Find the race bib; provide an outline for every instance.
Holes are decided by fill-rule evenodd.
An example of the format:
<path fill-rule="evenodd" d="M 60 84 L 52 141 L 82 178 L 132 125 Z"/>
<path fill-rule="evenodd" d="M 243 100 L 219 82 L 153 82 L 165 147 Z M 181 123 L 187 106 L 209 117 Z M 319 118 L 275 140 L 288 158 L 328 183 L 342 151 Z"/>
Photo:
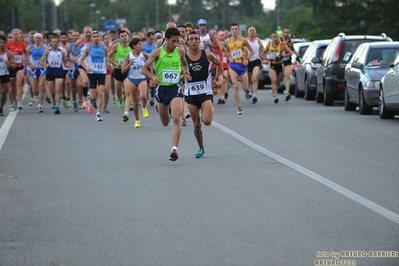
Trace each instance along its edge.
<path fill-rule="evenodd" d="M 223 63 L 228 63 L 228 62 L 226 57 L 223 57 Z"/>
<path fill-rule="evenodd" d="M 242 50 L 233 50 L 231 53 L 233 59 L 235 59 L 242 58 L 243 54 L 242 55 Z"/>
<path fill-rule="evenodd" d="M 93 71 L 96 72 L 103 72 L 105 69 L 105 63 L 96 63 L 94 64 L 93 65 Z"/>
<path fill-rule="evenodd" d="M 189 95 L 196 95 L 205 94 L 206 92 L 206 85 L 205 81 L 200 81 L 196 82 L 188 83 L 188 87 Z"/>
<path fill-rule="evenodd" d="M 180 74 L 178 70 L 163 70 L 162 75 L 162 82 L 168 83 L 172 83 L 176 84 L 179 83 L 180 79 Z"/>
<path fill-rule="evenodd" d="M 41 63 L 40 65 L 40 61 L 33 61 L 33 66 L 34 64 L 35 68 L 42 68 Z"/>
<path fill-rule="evenodd" d="M 22 63 L 22 56 L 20 55 L 14 55 L 14 59 L 15 63 Z"/>
<path fill-rule="evenodd" d="M 8 67 L 4 64 L 1 64 L 0 67 L 0 74 L 2 74 L 6 72 L 7 68 Z"/>
<path fill-rule="evenodd" d="M 53 68 L 60 68 L 62 64 L 63 63 L 59 60 L 55 60 L 53 61 L 49 61 L 50 67 Z"/>
<path fill-rule="evenodd" d="M 268 58 L 272 60 L 274 60 L 278 55 L 279 57 L 279 52 L 272 52 L 268 54 Z"/>

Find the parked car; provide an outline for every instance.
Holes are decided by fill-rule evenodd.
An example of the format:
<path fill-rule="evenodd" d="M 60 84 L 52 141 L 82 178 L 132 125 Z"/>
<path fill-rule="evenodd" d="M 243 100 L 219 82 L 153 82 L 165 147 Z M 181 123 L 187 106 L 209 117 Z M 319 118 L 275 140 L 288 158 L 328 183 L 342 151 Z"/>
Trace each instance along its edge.
<path fill-rule="evenodd" d="M 395 115 L 399 114 L 399 54 L 391 65 L 389 70 L 382 78 L 380 82 L 380 86 L 378 102 L 379 116 L 382 119 L 393 119 Z M 384 65 L 385 62 L 381 62 L 381 65 Z"/>
<path fill-rule="evenodd" d="M 259 89 L 264 89 L 265 84 L 266 85 L 270 85 L 271 81 L 269 75 L 269 59 L 265 58 L 262 62 L 262 67 L 259 72 L 258 90 Z M 302 43 L 306 42 L 306 39 L 302 38 L 293 37 L 291 38 L 294 42 L 294 47 L 299 53 L 302 56 L 305 51 L 301 48 L 299 46 L 300 43 Z M 269 38 L 265 38 L 267 39 L 261 40 L 261 41 L 264 47 L 266 48 L 266 47 L 269 43 L 272 40 Z M 280 87 L 279 91 L 280 93 L 284 91 L 285 87 L 283 88 Z M 295 54 L 293 60 L 292 62 L 296 62 L 296 57 Z M 291 85 L 294 80 L 295 83 L 295 79 L 291 79 Z M 285 85 L 285 81 L 284 80 L 282 83 L 284 82 Z"/>
<path fill-rule="evenodd" d="M 316 102 L 323 102 L 325 106 L 330 106 L 334 104 L 335 99 L 340 97 L 343 98 L 344 92 L 344 73 L 345 67 L 360 44 L 367 42 L 386 41 L 391 41 L 393 40 L 383 33 L 379 36 L 373 35 L 353 35 L 347 36 L 343 32 L 334 38 L 327 47 L 321 60 L 316 57 L 312 59 L 312 63 L 321 63 L 320 67 L 317 70 L 317 85 Z"/>
<path fill-rule="evenodd" d="M 319 40 L 313 41 L 307 49 L 305 53 L 302 57 L 301 61 L 297 66 L 295 71 L 296 75 L 295 97 L 305 97 L 306 100 L 313 100 L 315 99 L 317 83 L 316 71 L 321 64 L 311 62 L 312 58 L 316 57 L 320 59 L 322 58 L 325 50 L 328 45 L 331 41 L 331 39 L 327 40 Z"/>
<path fill-rule="evenodd" d="M 296 68 L 298 64 L 297 56 L 294 53 L 291 57 L 292 66 L 292 71 L 290 79 L 290 94 L 294 95 L 295 91 L 296 83 Z M 295 38 L 291 38 L 294 42 L 294 47 L 295 51 L 297 51 L 300 56 L 300 58 L 303 58 L 303 56 L 311 43 L 312 42 L 301 41 L 305 39 L 301 38 L 299 40 L 300 42 L 296 42 L 294 41 L 299 39 Z M 285 88 L 285 77 L 284 77 L 281 83 L 280 82 L 281 85 L 279 89 L 278 87 L 278 92 L 280 93 L 284 92 Z"/>
<path fill-rule="evenodd" d="M 365 43 L 360 45 L 345 68 L 345 78 L 344 83 L 345 87 L 344 104 L 345 111 L 354 111 L 358 105 L 360 114 L 372 114 L 373 108 L 378 106 L 378 99 L 381 79 L 389 70 L 389 64 L 381 64 L 382 60 L 387 60 L 392 63 L 399 53 L 399 42 L 375 42 L 371 43 Z"/>

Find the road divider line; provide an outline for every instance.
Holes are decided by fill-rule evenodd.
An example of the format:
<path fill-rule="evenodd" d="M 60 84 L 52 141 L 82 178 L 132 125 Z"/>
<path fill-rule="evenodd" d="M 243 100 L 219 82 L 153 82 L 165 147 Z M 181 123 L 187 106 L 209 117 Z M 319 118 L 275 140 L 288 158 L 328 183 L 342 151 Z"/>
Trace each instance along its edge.
<path fill-rule="evenodd" d="M 6 119 L 0 129 L 0 152 L 11 127 L 18 113 L 18 108 L 17 110 L 13 112 L 9 112 Z M 26 94 L 27 89 L 29 88 L 28 85 L 25 85 L 24 87 L 24 91 L 21 102 L 23 102 L 23 100 Z"/>
<path fill-rule="evenodd" d="M 214 121 L 213 120 L 212 125 L 223 131 L 238 140 L 250 147 L 275 160 L 305 175 L 322 184 L 354 201 L 392 221 L 399 225 L 399 215 L 369 200 L 339 185 L 309 170 L 278 155 L 260 146 L 237 133 Z"/>

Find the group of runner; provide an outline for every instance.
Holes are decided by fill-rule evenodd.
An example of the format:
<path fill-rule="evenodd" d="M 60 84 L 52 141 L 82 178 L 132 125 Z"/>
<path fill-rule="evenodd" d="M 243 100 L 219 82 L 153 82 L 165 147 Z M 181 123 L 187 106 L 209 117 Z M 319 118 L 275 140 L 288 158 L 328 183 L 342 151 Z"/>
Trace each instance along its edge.
<path fill-rule="evenodd" d="M 190 22 L 177 26 L 172 22 L 167 23 L 165 32 L 157 31 L 144 34 L 132 33 L 125 27 L 117 32 L 101 34 L 87 26 L 81 35 L 77 30 L 68 33 L 57 30 L 50 34 L 43 35 L 36 32 L 30 32 L 29 42 L 26 43 L 20 30 L 16 29 L 12 31 L 12 39 L 8 40 L 4 35 L 0 35 L 0 82 L 2 93 L 0 115 L 4 115 L 3 108 L 8 96 L 12 106 L 10 110 L 23 109 L 22 102 L 24 73 L 28 73 L 31 92 L 30 106 L 37 102 L 37 112 L 43 112 L 42 104 L 46 93 L 47 101 L 53 103 L 54 113 L 59 115 L 61 99 L 65 108 L 74 108 L 76 112 L 81 108 L 87 108 L 90 114 L 96 109 L 95 121 L 102 121 L 101 112 L 108 113 L 109 89 L 113 91 L 113 104 L 117 100 L 119 109 L 123 107 L 123 98 L 125 109 L 122 120 L 126 123 L 129 119 L 129 111 L 133 110 L 135 118 L 135 127 L 140 128 L 139 109 L 141 104 L 143 118 L 147 118 L 149 114 L 147 108 L 148 86 L 150 90 L 150 106 L 154 105 L 154 97 L 157 101 L 156 107 L 163 125 L 167 126 L 171 120 L 173 124 L 172 147 L 169 160 L 178 160 L 178 147 L 181 131 L 180 126 L 186 126 L 185 119 L 191 117 L 194 125 L 194 135 L 200 148 L 194 156 L 201 159 L 205 152 L 202 136 L 201 124 L 210 125 L 213 117 L 213 98 L 217 95 L 219 104 L 224 104 L 228 96 L 227 88 L 232 84 L 239 115 L 243 114 L 239 90 L 239 81 L 245 93 L 246 99 L 252 99 L 252 103 L 257 104 L 257 85 L 259 73 L 264 58 L 269 58 L 274 103 L 278 103 L 276 85 L 281 78 L 286 63 L 294 51 L 290 39 L 275 37 L 276 33 L 272 33 L 272 41 L 265 48 L 257 37 L 255 27 L 248 27 L 248 38 L 240 37 L 238 24 L 232 24 L 230 31 L 207 30 L 207 20 L 199 19 L 196 27 Z M 286 101 L 290 99 L 289 91 L 285 93 Z"/>

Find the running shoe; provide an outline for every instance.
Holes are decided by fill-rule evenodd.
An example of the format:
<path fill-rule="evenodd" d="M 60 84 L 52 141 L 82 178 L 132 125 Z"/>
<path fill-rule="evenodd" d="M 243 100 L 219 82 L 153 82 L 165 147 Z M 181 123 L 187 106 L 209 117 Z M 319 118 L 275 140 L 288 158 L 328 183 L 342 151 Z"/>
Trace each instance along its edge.
<path fill-rule="evenodd" d="M 94 108 L 93 104 L 90 103 L 87 109 L 88 111 L 88 113 L 93 113 L 94 109 Z"/>
<path fill-rule="evenodd" d="M 43 113 L 43 110 L 41 106 L 38 106 L 37 109 L 38 114 L 39 113 Z"/>
<path fill-rule="evenodd" d="M 23 108 L 21 103 L 18 103 L 17 108 L 20 110 L 24 109 Z"/>
<path fill-rule="evenodd" d="M 61 100 L 63 101 L 63 107 L 66 108 L 67 108 L 67 103 L 66 99 Z"/>
<path fill-rule="evenodd" d="M 252 100 L 252 104 L 256 104 L 258 100 L 257 97 L 253 97 Z"/>
<path fill-rule="evenodd" d="M 150 100 L 150 106 L 153 106 L 154 104 L 154 100 L 153 96 Z"/>
<path fill-rule="evenodd" d="M 116 97 L 114 95 L 112 98 L 112 104 L 115 104 L 116 102 Z"/>
<path fill-rule="evenodd" d="M 11 112 L 17 111 L 16 110 L 13 105 L 10 109 L 10 113 Z"/>
<path fill-rule="evenodd" d="M 127 122 L 129 119 L 129 114 L 124 114 L 123 117 L 122 121 L 125 122 Z"/>
<path fill-rule="evenodd" d="M 129 108 L 129 111 L 133 111 L 133 104 L 131 104 Z"/>
<path fill-rule="evenodd" d="M 184 126 L 188 126 L 187 125 L 186 119 L 182 119 L 182 124 L 180 125 Z"/>
<path fill-rule="evenodd" d="M 67 100 L 66 103 L 66 108 L 71 108 L 72 106 L 71 100 Z"/>
<path fill-rule="evenodd" d="M 82 109 L 86 109 L 88 104 L 87 100 L 84 100 L 82 105 Z"/>
<path fill-rule="evenodd" d="M 189 111 L 185 111 L 185 119 L 187 119 L 191 117 Z"/>
<path fill-rule="evenodd" d="M 276 97 L 274 97 L 274 102 L 276 105 L 279 101 L 280 100 Z"/>
<path fill-rule="evenodd" d="M 123 103 L 122 98 L 119 98 L 118 103 L 118 107 L 121 108 L 123 107 Z"/>
<path fill-rule="evenodd" d="M 59 107 L 55 107 L 54 110 L 55 108 L 55 112 L 53 113 L 57 114 L 61 114 L 60 113 Z"/>
<path fill-rule="evenodd" d="M 290 93 L 287 92 L 285 96 L 285 101 L 289 101 L 291 98 L 291 97 Z"/>
<path fill-rule="evenodd" d="M 226 95 L 224 95 L 226 100 L 227 100 L 229 95 L 227 91 L 225 94 Z"/>
<path fill-rule="evenodd" d="M 33 106 L 35 101 L 32 97 L 29 102 L 28 106 Z"/>
<path fill-rule="evenodd" d="M 140 120 L 136 120 L 135 123 L 134 128 L 140 128 Z"/>
<path fill-rule="evenodd" d="M 103 121 L 103 120 L 100 114 L 96 114 L 96 119 L 95 117 L 96 121 Z"/>
<path fill-rule="evenodd" d="M 221 98 L 218 100 L 218 104 L 225 104 L 225 99 Z"/>
<path fill-rule="evenodd" d="M 245 97 L 247 100 L 251 99 L 252 95 L 252 92 L 250 90 L 246 90 L 248 91 L 245 91 Z"/>
<path fill-rule="evenodd" d="M 4 116 L 3 110 L 4 109 L 0 107 L 0 116 Z"/>
<path fill-rule="evenodd" d="M 237 114 L 240 115 L 242 115 L 242 107 L 239 107 L 238 110 Z"/>
<path fill-rule="evenodd" d="M 195 155 L 195 158 L 199 158 L 203 157 L 204 153 L 205 153 L 204 149 L 200 148 Z"/>
<path fill-rule="evenodd" d="M 169 160 L 172 161 L 176 161 L 178 158 L 178 153 L 176 149 L 172 149 L 172 151 L 171 151 Z"/>
<path fill-rule="evenodd" d="M 148 118 L 149 114 L 149 113 L 146 107 L 144 108 L 142 108 L 143 116 L 144 118 Z"/>
<path fill-rule="evenodd" d="M 45 99 L 49 104 L 52 103 L 51 99 L 50 98 L 47 94 L 45 97 Z"/>
<path fill-rule="evenodd" d="M 105 107 L 107 106 L 103 107 L 103 113 L 109 113 L 109 111 L 107 107 Z"/>
<path fill-rule="evenodd" d="M 79 103 L 76 101 L 74 101 L 73 106 L 75 112 L 78 112 L 79 108 Z"/>

